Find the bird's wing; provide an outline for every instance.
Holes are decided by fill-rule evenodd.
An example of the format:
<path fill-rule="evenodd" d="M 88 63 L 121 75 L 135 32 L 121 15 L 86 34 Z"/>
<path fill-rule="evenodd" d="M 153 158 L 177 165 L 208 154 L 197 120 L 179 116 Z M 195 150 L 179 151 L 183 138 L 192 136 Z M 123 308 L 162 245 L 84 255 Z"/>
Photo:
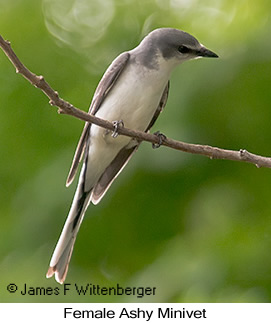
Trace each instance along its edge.
<path fill-rule="evenodd" d="M 139 145 L 136 141 L 136 145 L 130 148 L 126 147 L 122 148 L 114 159 L 106 169 L 94 187 L 92 191 L 91 200 L 93 204 L 98 204 L 105 194 L 113 182 L 117 177 L 128 162 L 137 149 Z"/>
<path fill-rule="evenodd" d="M 102 198 L 113 182 L 117 177 L 128 162 L 132 156 L 138 148 L 140 143 L 135 140 L 134 142 L 128 144 L 128 148 L 127 146 L 121 149 L 115 158 L 107 168 L 101 176 L 97 183 L 94 187 L 92 191 L 91 200 L 93 204 L 99 203 Z M 150 123 L 145 131 L 148 132 L 155 122 L 161 112 L 165 106 L 167 101 L 169 90 L 169 81 L 165 88 L 158 106 Z"/>
<path fill-rule="evenodd" d="M 145 132 L 148 132 L 154 124 L 160 114 L 164 108 L 167 102 L 168 97 L 169 93 L 169 85 L 170 83 L 169 80 L 165 88 L 158 106 L 154 114 L 152 119 Z"/>
<path fill-rule="evenodd" d="M 93 99 L 90 106 L 89 113 L 95 115 L 99 109 L 103 101 L 107 95 L 114 85 L 116 81 L 125 67 L 129 59 L 130 55 L 128 52 L 124 52 L 115 59 L 109 67 L 103 76 L 94 94 Z M 90 129 L 91 123 L 86 123 L 78 143 L 72 163 L 66 182 L 66 186 L 70 185 L 74 178 L 80 162 L 84 153 L 86 145 L 86 141 L 88 140 Z"/>

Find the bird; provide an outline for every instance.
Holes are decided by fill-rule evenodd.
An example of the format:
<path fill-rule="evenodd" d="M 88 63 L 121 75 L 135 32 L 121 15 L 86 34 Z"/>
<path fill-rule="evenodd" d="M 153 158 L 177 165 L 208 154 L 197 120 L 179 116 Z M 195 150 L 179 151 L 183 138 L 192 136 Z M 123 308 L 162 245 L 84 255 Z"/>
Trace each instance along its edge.
<path fill-rule="evenodd" d="M 170 28 L 159 28 L 150 32 L 134 49 L 121 53 L 111 64 L 105 72 L 96 89 L 89 109 L 89 113 L 113 123 L 116 127 L 114 133 L 94 124 L 85 123 L 81 136 L 79 140 L 65 186 L 71 185 L 82 159 L 82 165 L 77 186 L 70 210 L 58 241 L 54 250 L 46 276 L 48 278 L 54 275 L 57 282 L 61 284 L 65 281 L 76 238 L 86 211 L 90 203 L 95 205 L 99 203 L 113 182 L 121 172 L 131 158 L 138 149 L 140 142 L 127 136 L 118 135 L 117 130 L 120 126 L 139 131 L 149 132 L 166 104 L 169 91 L 169 81 L 171 73 L 177 66 L 186 61 L 202 57 L 218 58 L 217 54 L 203 46 L 197 39 L 188 33 L 178 29 Z"/>

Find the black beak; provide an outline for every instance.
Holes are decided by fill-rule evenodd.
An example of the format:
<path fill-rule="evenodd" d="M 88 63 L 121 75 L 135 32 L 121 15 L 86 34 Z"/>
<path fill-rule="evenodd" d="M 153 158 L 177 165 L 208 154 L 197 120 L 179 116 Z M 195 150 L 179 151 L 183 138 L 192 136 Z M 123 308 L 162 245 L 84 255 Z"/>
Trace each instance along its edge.
<path fill-rule="evenodd" d="M 219 56 L 213 52 L 209 50 L 203 46 L 197 53 L 197 56 L 202 57 L 209 57 L 218 58 Z"/>

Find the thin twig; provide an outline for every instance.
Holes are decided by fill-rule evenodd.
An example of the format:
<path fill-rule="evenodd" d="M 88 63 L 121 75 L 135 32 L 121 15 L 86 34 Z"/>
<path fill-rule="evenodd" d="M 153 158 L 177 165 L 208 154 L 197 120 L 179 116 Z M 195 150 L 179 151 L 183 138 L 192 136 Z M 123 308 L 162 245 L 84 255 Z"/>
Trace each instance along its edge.
<path fill-rule="evenodd" d="M 221 159 L 246 162 L 251 163 L 259 167 L 264 167 L 271 168 L 271 158 L 257 155 L 242 149 L 238 151 L 221 149 L 222 148 L 212 147 L 207 145 L 191 144 L 178 141 L 168 138 L 159 136 L 152 134 L 133 130 L 123 127 L 119 127 L 118 134 L 128 136 L 136 139 L 140 141 L 145 141 L 160 145 L 159 144 L 178 150 L 185 152 L 207 156 L 213 159 Z M 73 105 L 59 97 L 58 92 L 52 89 L 52 88 L 45 80 L 43 76 L 38 76 L 30 71 L 18 58 L 12 49 L 9 41 L 5 41 L 0 34 L 0 46 L 4 52 L 16 69 L 16 72 L 21 74 L 25 78 L 34 86 L 42 90 L 49 99 L 50 104 L 59 108 L 58 112 L 64 114 L 70 115 L 87 122 L 92 123 L 109 130 L 114 131 L 115 127 L 111 122 L 101 119 L 76 108 Z"/>

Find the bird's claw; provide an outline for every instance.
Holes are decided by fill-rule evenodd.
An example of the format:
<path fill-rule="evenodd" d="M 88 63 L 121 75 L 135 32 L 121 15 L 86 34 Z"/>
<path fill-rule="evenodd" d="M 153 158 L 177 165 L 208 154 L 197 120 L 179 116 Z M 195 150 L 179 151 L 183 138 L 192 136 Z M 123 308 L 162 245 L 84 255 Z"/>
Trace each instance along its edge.
<path fill-rule="evenodd" d="M 152 148 L 155 149 L 160 147 L 165 139 L 166 139 L 166 136 L 163 134 L 159 132 L 161 131 L 158 131 L 153 134 L 155 135 L 159 138 L 159 142 L 157 143 L 152 143 Z"/>
<path fill-rule="evenodd" d="M 120 127 L 124 127 L 124 123 L 123 120 L 116 120 L 118 121 L 114 121 L 112 122 L 114 127 L 114 130 L 112 134 L 112 137 L 115 138 L 118 136 L 118 131 Z"/>

